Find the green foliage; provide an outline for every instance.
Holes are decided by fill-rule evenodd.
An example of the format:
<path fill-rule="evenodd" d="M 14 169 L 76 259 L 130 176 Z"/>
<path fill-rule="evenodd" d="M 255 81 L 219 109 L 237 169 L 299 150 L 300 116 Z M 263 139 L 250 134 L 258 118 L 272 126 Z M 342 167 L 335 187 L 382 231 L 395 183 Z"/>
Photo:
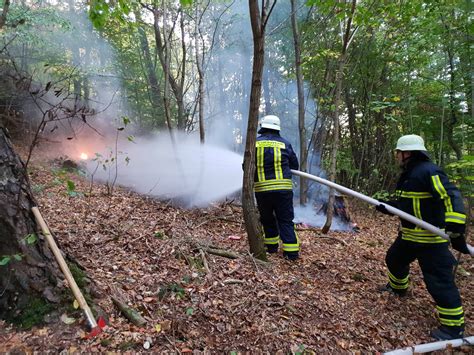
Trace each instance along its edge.
<path fill-rule="evenodd" d="M 393 199 L 395 197 L 390 192 L 382 190 L 383 191 L 378 191 L 372 195 L 373 198 L 378 200 L 381 201 L 388 201 Z"/>
<path fill-rule="evenodd" d="M 70 197 L 75 197 L 79 194 L 76 191 L 76 187 L 74 182 L 72 180 L 68 180 L 66 181 L 67 187 L 67 192 Z"/>
<path fill-rule="evenodd" d="M 85 272 L 75 263 L 68 263 L 68 266 L 74 279 L 76 283 L 80 289 L 84 289 L 87 285 L 87 279 L 86 281 L 87 276 Z"/>
<path fill-rule="evenodd" d="M 465 155 L 461 160 L 451 163 L 446 166 L 446 170 L 449 175 L 451 179 L 459 185 L 461 191 L 465 197 L 474 197 L 474 155 Z"/>
<path fill-rule="evenodd" d="M 4 266 L 8 264 L 10 262 L 11 258 L 11 256 L 2 256 L 0 259 L 0 266 Z"/>
<path fill-rule="evenodd" d="M 185 292 L 184 288 L 180 285 L 176 283 L 170 283 L 163 285 L 160 289 L 158 293 L 158 298 L 161 302 L 164 298 L 173 294 L 174 295 L 179 299 L 183 299 L 185 296 Z"/>
<path fill-rule="evenodd" d="M 32 297 L 22 310 L 18 313 L 7 315 L 6 320 L 11 323 L 25 330 L 31 329 L 34 326 L 42 323 L 44 316 L 50 312 L 54 309 L 54 305 L 48 302 L 42 297 Z"/>
<path fill-rule="evenodd" d="M 164 232 L 160 231 L 156 231 L 155 233 L 154 231 L 154 237 L 161 240 L 165 239 L 166 236 L 165 236 Z"/>
<path fill-rule="evenodd" d="M 31 245 L 37 242 L 38 238 L 37 238 L 36 234 L 32 233 L 33 234 L 28 234 L 25 238 L 27 244 L 30 245 Z"/>

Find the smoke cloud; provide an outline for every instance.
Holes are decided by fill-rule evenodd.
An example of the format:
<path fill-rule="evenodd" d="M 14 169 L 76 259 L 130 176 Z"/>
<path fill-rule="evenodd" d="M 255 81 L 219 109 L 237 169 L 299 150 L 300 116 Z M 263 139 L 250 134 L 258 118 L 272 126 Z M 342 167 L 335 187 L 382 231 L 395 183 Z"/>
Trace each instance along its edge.
<path fill-rule="evenodd" d="M 146 139 L 138 138 L 133 142 L 121 140 L 118 144 L 117 155 L 114 147 L 106 148 L 94 154 L 95 158 L 88 160 L 87 167 L 90 175 L 109 184 L 114 183 L 131 188 L 137 192 L 162 198 L 175 200 L 186 207 L 204 207 L 215 201 L 220 201 L 233 194 L 241 189 L 243 176 L 241 167 L 242 157 L 238 154 L 216 146 L 200 144 L 199 139 L 196 135 L 177 134 L 175 138 L 176 144 L 172 142 L 169 134 L 160 134 Z"/>

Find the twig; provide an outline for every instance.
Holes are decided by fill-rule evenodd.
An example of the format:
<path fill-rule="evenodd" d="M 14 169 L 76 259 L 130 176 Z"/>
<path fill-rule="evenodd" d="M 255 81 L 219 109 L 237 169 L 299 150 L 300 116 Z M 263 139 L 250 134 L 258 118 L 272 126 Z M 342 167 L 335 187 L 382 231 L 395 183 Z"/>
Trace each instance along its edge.
<path fill-rule="evenodd" d="M 245 284 L 245 281 L 244 280 L 234 279 L 227 279 L 222 281 L 224 285 L 225 284 Z"/>
<path fill-rule="evenodd" d="M 113 302 L 125 317 L 129 320 L 135 325 L 141 327 L 147 323 L 147 322 L 140 314 L 140 313 L 128 306 L 123 302 L 120 300 L 115 296 L 111 296 L 111 298 Z"/>
<path fill-rule="evenodd" d="M 233 252 L 221 249 L 216 249 L 210 248 L 203 246 L 199 247 L 204 251 L 210 254 L 216 255 L 232 259 L 236 259 L 239 258 L 239 255 Z"/>
<path fill-rule="evenodd" d="M 229 219 L 225 217 L 221 217 L 217 216 L 208 219 L 202 222 L 193 228 L 198 228 L 205 224 L 214 220 L 221 220 L 233 223 L 240 224 L 241 224 L 241 221 L 238 221 L 233 219 Z"/>
<path fill-rule="evenodd" d="M 326 239 L 330 239 L 338 242 L 344 245 L 345 246 L 349 245 L 343 240 L 333 237 L 318 235 L 315 239 L 323 238 Z"/>
<path fill-rule="evenodd" d="M 204 252 L 203 249 L 199 249 L 200 253 L 203 263 L 203 265 L 205 269 L 207 274 L 210 274 L 211 272 Z"/>
<path fill-rule="evenodd" d="M 168 336 L 163 334 L 165 338 L 173 347 L 178 354 L 181 353 L 179 349 L 176 346 L 169 338 Z"/>

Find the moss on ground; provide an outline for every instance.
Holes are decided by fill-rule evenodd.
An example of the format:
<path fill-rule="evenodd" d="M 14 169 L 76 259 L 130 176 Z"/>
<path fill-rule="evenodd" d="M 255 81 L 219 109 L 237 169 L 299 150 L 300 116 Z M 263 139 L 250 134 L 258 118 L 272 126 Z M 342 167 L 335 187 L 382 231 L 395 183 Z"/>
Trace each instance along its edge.
<path fill-rule="evenodd" d="M 18 313 L 7 315 L 6 320 L 14 325 L 26 330 L 31 328 L 36 325 L 43 323 L 45 315 L 51 312 L 55 307 L 55 306 L 43 298 L 39 297 L 32 297 L 27 304 L 27 307 L 26 307 Z"/>

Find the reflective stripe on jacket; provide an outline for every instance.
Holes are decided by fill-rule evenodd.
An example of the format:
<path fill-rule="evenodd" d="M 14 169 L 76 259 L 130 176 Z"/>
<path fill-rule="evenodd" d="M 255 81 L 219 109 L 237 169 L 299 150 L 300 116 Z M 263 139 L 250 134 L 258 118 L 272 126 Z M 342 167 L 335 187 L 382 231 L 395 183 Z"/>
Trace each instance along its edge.
<path fill-rule="evenodd" d="M 291 169 L 298 169 L 299 166 L 297 157 L 291 145 L 287 140 L 283 138 L 277 133 L 270 132 L 266 132 L 257 137 L 256 146 L 256 165 L 254 191 L 259 192 L 282 190 L 292 190 L 292 176 Z"/>
<path fill-rule="evenodd" d="M 424 161 L 417 160 L 408 163 L 397 184 L 397 208 L 431 224 L 443 230 L 447 222 L 453 223 L 466 224 L 466 217 L 462 197 L 458 189 L 449 180 L 445 173 L 436 165 L 430 161 Z M 420 243 L 445 243 L 449 241 L 437 235 L 421 228 L 407 221 L 402 219 L 401 224 L 402 239 Z"/>

